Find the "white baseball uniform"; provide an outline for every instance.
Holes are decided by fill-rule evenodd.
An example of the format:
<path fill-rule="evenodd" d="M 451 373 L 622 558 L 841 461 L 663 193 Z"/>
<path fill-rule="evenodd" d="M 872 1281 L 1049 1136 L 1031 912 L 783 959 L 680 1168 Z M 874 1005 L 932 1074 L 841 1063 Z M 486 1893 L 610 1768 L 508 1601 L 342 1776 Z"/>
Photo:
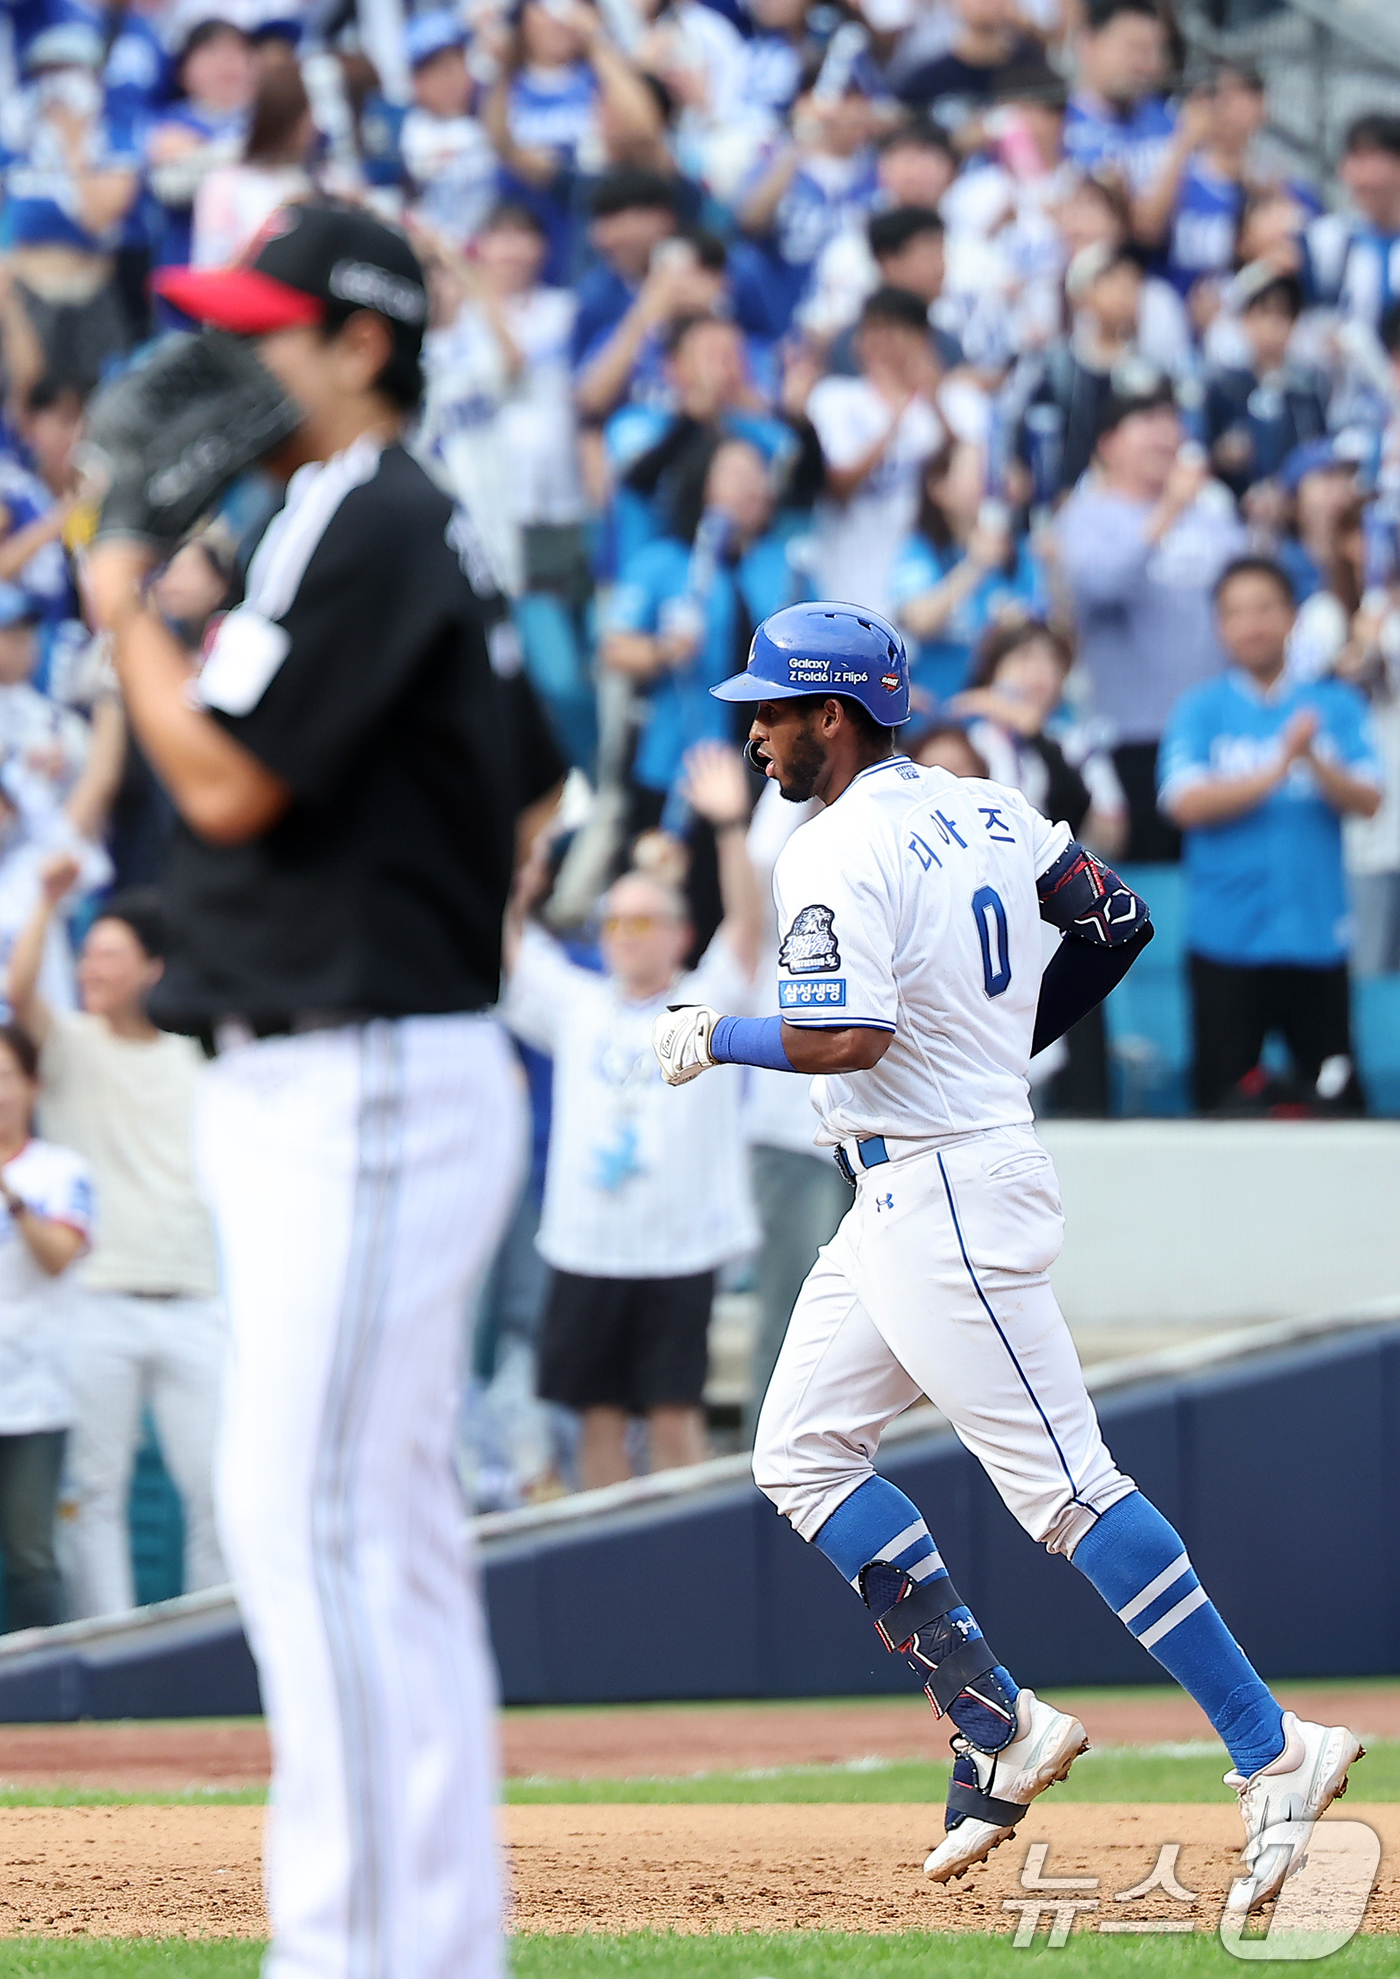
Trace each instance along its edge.
<path fill-rule="evenodd" d="M 1034 1132 L 1026 1078 L 1040 985 L 1043 943 L 1036 882 L 1070 843 L 1067 826 L 1050 824 L 1014 790 L 891 758 L 865 769 L 839 799 L 792 835 L 773 877 L 780 929 L 778 1003 L 785 1020 L 800 1027 L 871 1026 L 894 1034 L 874 1069 L 814 1079 L 811 1092 L 823 1142 L 843 1145 L 857 1176 L 857 1199 L 811 1273 L 798 1300 L 757 1426 L 753 1469 L 759 1485 L 808 1541 L 870 1475 L 884 1425 L 923 1394 L 939 1405 L 1025 1528 L 1053 1550 L 1068 1551 L 1097 1514 L 1135 1488 L 1109 1458 L 1048 1276 L 1064 1227 L 1053 1164 Z"/>

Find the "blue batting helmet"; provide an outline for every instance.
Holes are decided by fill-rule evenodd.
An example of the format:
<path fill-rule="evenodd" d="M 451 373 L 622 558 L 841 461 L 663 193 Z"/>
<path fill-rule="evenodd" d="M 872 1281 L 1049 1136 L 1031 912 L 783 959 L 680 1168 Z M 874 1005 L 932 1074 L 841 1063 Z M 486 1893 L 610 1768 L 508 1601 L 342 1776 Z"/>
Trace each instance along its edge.
<path fill-rule="evenodd" d="M 709 690 L 718 699 L 739 703 L 827 695 L 858 701 L 881 726 L 897 727 L 910 719 L 909 667 L 902 637 L 895 627 L 879 615 L 850 604 L 818 602 L 785 607 L 762 622 L 754 633 L 746 669 Z"/>

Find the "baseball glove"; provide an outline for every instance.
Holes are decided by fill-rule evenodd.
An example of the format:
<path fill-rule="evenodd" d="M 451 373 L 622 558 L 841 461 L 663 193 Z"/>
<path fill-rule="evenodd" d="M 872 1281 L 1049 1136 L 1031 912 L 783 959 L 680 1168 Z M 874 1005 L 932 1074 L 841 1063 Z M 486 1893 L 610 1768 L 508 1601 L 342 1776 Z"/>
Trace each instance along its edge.
<path fill-rule="evenodd" d="M 122 375 L 100 392 L 89 406 L 80 458 L 83 517 L 73 534 L 79 542 L 118 537 L 141 539 L 168 556 L 236 477 L 296 431 L 302 417 L 249 345 L 221 331 L 207 330 L 194 335 L 173 335 L 162 343 L 147 363 Z"/>

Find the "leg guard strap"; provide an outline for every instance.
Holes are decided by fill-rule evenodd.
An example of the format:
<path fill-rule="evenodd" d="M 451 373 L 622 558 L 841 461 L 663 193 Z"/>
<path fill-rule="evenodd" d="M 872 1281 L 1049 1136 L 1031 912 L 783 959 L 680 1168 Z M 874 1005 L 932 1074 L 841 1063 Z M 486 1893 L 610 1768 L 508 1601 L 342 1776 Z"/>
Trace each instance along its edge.
<path fill-rule="evenodd" d="M 974 1787 L 955 1780 L 950 1785 L 947 1802 L 948 1816 L 964 1817 L 969 1816 L 1001 1826 L 1014 1826 L 1028 1813 L 1028 1804 L 1014 1803 L 985 1793 Z"/>
<path fill-rule="evenodd" d="M 956 1698 L 975 1681 L 998 1667 L 998 1661 L 985 1639 L 979 1638 L 964 1643 L 940 1657 L 936 1664 L 921 1654 L 917 1639 L 907 1646 L 906 1653 L 912 1662 L 923 1665 L 930 1671 L 924 1687 L 938 1715 L 945 1713 Z"/>
<path fill-rule="evenodd" d="M 920 1630 L 964 1604 L 949 1576 L 942 1575 L 920 1585 L 908 1580 L 905 1594 L 879 1616 L 875 1625 L 887 1648 L 893 1651 L 904 1650 Z"/>

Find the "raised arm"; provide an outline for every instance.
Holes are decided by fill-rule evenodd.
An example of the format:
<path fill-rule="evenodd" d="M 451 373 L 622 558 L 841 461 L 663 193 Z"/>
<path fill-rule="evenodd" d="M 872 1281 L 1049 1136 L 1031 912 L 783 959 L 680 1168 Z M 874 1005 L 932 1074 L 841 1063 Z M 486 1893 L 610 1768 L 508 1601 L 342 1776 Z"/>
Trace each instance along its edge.
<path fill-rule="evenodd" d="M 106 695 L 95 704 L 91 717 L 87 757 L 82 770 L 63 806 L 75 830 L 85 839 L 96 840 L 104 831 L 119 789 L 125 761 L 126 728 L 121 706 L 115 695 Z"/>
<path fill-rule="evenodd" d="M 37 989 L 49 929 L 56 907 L 78 878 L 79 863 L 71 854 L 59 853 L 49 858 L 40 871 L 41 891 L 36 907 L 18 936 L 12 948 L 6 990 L 15 1020 L 35 1045 L 42 1048 L 52 1026 L 52 1012 Z"/>
<path fill-rule="evenodd" d="M 708 741 L 694 746 L 686 755 L 682 793 L 694 810 L 712 825 L 716 836 L 723 921 L 720 930 L 740 967 L 751 980 L 756 976 L 763 948 L 765 923 L 764 903 L 747 845 L 750 805 L 748 781 L 739 751 Z"/>

